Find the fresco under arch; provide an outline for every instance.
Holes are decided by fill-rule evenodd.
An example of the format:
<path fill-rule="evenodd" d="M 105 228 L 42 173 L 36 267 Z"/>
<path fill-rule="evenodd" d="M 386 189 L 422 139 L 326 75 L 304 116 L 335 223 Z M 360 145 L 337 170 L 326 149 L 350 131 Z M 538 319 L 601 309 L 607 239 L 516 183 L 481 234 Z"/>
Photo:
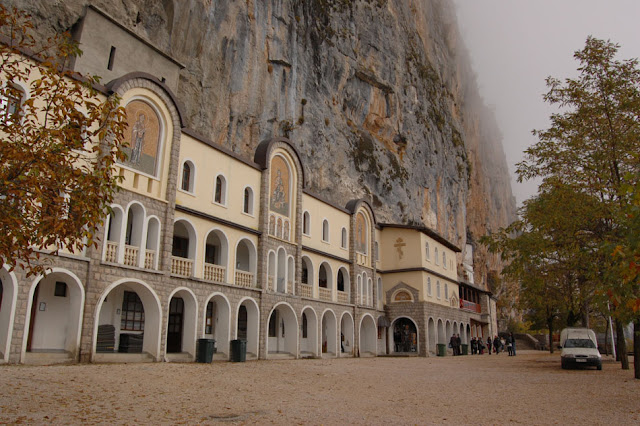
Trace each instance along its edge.
<path fill-rule="evenodd" d="M 290 175 L 289 168 L 285 160 L 279 156 L 275 156 L 271 161 L 270 172 L 271 170 L 270 183 L 270 207 L 271 211 L 281 214 L 281 215 L 289 217 L 290 213 Z"/>
<path fill-rule="evenodd" d="M 127 155 L 127 159 L 122 163 L 127 166 L 149 175 L 156 176 L 157 172 L 157 165 L 159 153 L 161 132 L 161 124 L 160 119 L 154 109 L 146 102 L 139 100 L 133 100 L 126 105 L 126 112 L 128 125 L 125 131 L 125 140 L 128 145 L 122 149 Z"/>

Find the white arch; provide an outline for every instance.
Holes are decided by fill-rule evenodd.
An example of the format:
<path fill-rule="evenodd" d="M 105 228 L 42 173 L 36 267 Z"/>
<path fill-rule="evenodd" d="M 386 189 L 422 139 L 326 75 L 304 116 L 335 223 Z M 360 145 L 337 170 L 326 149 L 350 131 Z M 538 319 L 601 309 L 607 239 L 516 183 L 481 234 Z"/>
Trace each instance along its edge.
<path fill-rule="evenodd" d="M 208 303 L 212 301 L 214 298 L 224 300 L 227 316 L 222 318 L 222 327 L 226 327 L 226 332 L 220 332 L 220 323 L 215 329 L 215 333 L 213 337 L 216 341 L 216 346 L 217 352 L 228 356 L 230 354 L 229 350 L 229 346 L 231 338 L 231 304 L 228 298 L 224 293 L 218 292 L 213 292 L 208 297 L 205 302 L 203 311 L 201 335 L 205 337 L 206 319 L 206 310 Z"/>
<path fill-rule="evenodd" d="M 151 337 L 147 342 L 145 338 L 143 345 L 143 351 L 147 352 L 156 360 L 160 359 L 162 312 L 160 300 L 152 288 L 145 282 L 141 280 L 133 278 L 122 278 L 112 283 L 104 289 L 95 307 L 92 346 L 91 354 L 93 359 L 95 359 L 98 328 L 99 324 L 100 312 L 105 299 L 111 291 L 120 285 L 125 284 L 133 284 L 142 286 L 147 293 L 139 294 L 145 310 L 145 336 Z M 145 300 L 152 303 L 145 304 Z M 157 331 L 153 333 L 155 327 Z M 152 296 L 150 300 L 148 296 Z"/>
<path fill-rule="evenodd" d="M 190 157 L 186 157 L 181 164 L 179 176 L 178 178 L 179 182 L 178 189 L 182 191 L 190 194 L 195 195 L 196 172 L 196 168 L 195 163 Z M 183 180 L 182 182 L 185 164 L 189 165 L 190 169 L 189 184 L 187 190 L 182 187 Z"/>
<path fill-rule="evenodd" d="M 288 352 L 296 358 L 298 358 L 298 344 L 299 328 L 298 319 L 294 308 L 287 302 L 279 302 L 274 305 L 267 317 L 269 322 L 276 311 L 280 312 L 282 323 L 284 330 L 277 324 L 276 338 L 270 338 L 267 333 L 267 358 L 270 351 L 275 346 L 276 352 Z M 286 330 L 291 330 L 290 332 L 286 332 Z"/>
<path fill-rule="evenodd" d="M 225 283 L 230 281 L 228 276 L 229 266 L 229 238 L 224 230 L 219 227 L 214 226 L 207 231 L 203 240 L 203 245 L 202 249 L 203 257 L 203 271 L 205 267 L 206 251 L 207 241 L 213 232 L 220 241 L 220 266 L 225 267 L 225 275 L 223 281 Z"/>
<path fill-rule="evenodd" d="M 376 322 L 372 315 L 368 313 L 365 313 L 360 320 L 358 327 L 359 331 L 359 342 L 358 346 L 360 354 L 361 355 L 366 352 L 376 356 L 377 336 L 377 329 Z M 368 319 L 370 320 L 368 326 L 364 321 Z"/>
<path fill-rule="evenodd" d="M 119 204 L 111 204 L 110 207 L 112 211 L 107 217 L 105 221 L 104 236 L 102 246 L 102 259 L 107 261 L 107 249 L 109 241 L 116 243 L 117 247 L 113 262 L 117 262 L 119 258 L 119 252 L 122 251 L 120 247 L 124 238 L 123 234 L 126 222 L 125 210 Z M 110 228 L 112 224 L 112 217 L 116 216 L 119 223 L 115 223 L 112 225 L 120 227 L 113 232 L 117 232 L 117 236 L 112 236 L 112 240 L 108 239 Z"/>
<path fill-rule="evenodd" d="M 136 258 L 132 264 L 125 262 L 125 255 L 127 250 L 125 245 L 125 250 L 121 250 L 118 259 L 118 263 L 126 263 L 131 266 L 142 267 L 144 264 L 144 248 L 146 244 L 147 223 L 146 216 L 146 210 L 143 204 L 135 200 L 128 203 L 125 210 L 124 218 L 123 237 L 122 241 L 127 245 L 126 238 L 127 230 L 129 227 L 129 213 L 133 211 L 133 222 L 129 245 L 138 248 L 137 260 Z"/>
<path fill-rule="evenodd" d="M 308 352 L 317 357 L 319 353 L 318 349 L 319 345 L 318 330 L 318 317 L 317 313 L 313 307 L 309 305 L 305 305 L 300 312 L 300 327 L 301 331 L 300 336 L 300 350 L 301 354 L 304 352 Z M 302 318 L 305 313 L 307 314 L 307 332 L 308 336 L 305 341 L 302 336 L 302 326 L 303 322 Z M 312 314 L 312 318 L 308 314 L 309 310 Z"/>
<path fill-rule="evenodd" d="M 355 321 L 353 317 L 349 311 L 344 311 L 340 317 L 340 324 L 339 322 L 340 329 L 339 334 L 341 346 L 345 347 L 344 348 L 344 354 L 342 351 L 340 352 L 341 356 L 351 356 L 355 354 Z M 344 335 L 344 344 L 342 341 L 342 335 Z"/>
<path fill-rule="evenodd" d="M 247 353 L 253 353 L 258 357 L 260 326 L 260 309 L 258 303 L 252 298 L 247 296 L 242 298 L 238 303 L 235 313 L 235 338 L 238 339 L 238 332 L 237 325 L 240 308 L 245 302 L 252 307 L 251 311 L 247 306 Z"/>
<path fill-rule="evenodd" d="M 183 217 L 178 217 L 174 219 L 173 225 L 172 234 L 174 233 L 176 224 L 179 222 L 184 222 L 189 225 L 185 227 L 189 237 L 189 251 L 188 258 L 195 262 L 197 254 L 198 238 L 195 225 L 193 223 L 189 218 Z"/>
<path fill-rule="evenodd" d="M 2 282 L 3 290 L 2 304 L 0 308 L 0 349 L 2 352 L 2 358 L 0 358 L 0 363 L 4 363 L 9 362 L 9 356 L 15 316 L 15 311 L 17 302 L 18 284 L 17 278 L 14 272 L 9 270 L 8 266 L 4 265 L 0 268 L 0 278 Z"/>
<path fill-rule="evenodd" d="M 251 216 L 255 216 L 255 192 L 252 186 L 250 185 L 245 185 L 243 189 L 242 196 L 243 194 L 243 204 L 242 211 L 243 213 Z M 244 197 L 245 193 L 248 189 L 249 199 L 248 211 L 245 211 L 245 201 Z"/>
<path fill-rule="evenodd" d="M 339 353 L 338 330 L 337 317 L 334 311 L 327 307 L 322 313 L 320 322 L 321 330 L 320 336 L 321 340 L 322 347 L 326 341 L 326 353 L 333 354 L 337 357 Z M 321 354 L 324 353 L 321 349 Z"/>
<path fill-rule="evenodd" d="M 427 323 L 427 333 L 428 341 L 427 339 L 428 346 L 427 350 L 430 352 L 436 353 L 438 339 L 436 326 L 436 322 L 433 317 L 429 317 Z"/>
<path fill-rule="evenodd" d="M 213 203 L 224 206 L 227 206 L 228 198 L 228 193 L 229 181 L 226 175 L 222 172 L 218 172 L 214 179 L 214 188 L 213 195 L 212 199 Z M 221 183 L 221 193 L 220 202 L 217 202 L 215 199 L 217 187 L 217 181 L 220 176 Z"/>
<path fill-rule="evenodd" d="M 315 281 L 315 267 L 313 263 L 313 261 L 309 256 L 303 255 L 301 257 L 301 263 L 305 264 L 307 266 L 308 276 L 308 280 L 307 284 L 315 287 L 316 282 Z"/>
<path fill-rule="evenodd" d="M 395 343 L 394 333 L 395 327 L 396 322 L 403 319 L 410 320 L 413 325 L 416 331 L 416 351 L 418 351 L 419 353 L 421 335 L 420 337 L 419 329 L 415 320 L 411 316 L 407 315 L 402 315 L 397 317 L 393 320 L 389 329 L 389 337 L 390 341 Z M 397 352 L 395 346 L 394 347 L 394 352 Z"/>
<path fill-rule="evenodd" d="M 146 218 L 145 227 L 146 231 L 144 249 L 146 254 L 146 250 L 153 250 L 154 254 L 152 265 L 146 265 L 146 259 L 143 265 L 146 269 L 152 269 L 157 270 L 158 266 L 159 258 L 159 253 L 161 230 L 161 223 L 159 218 L 155 215 L 151 215 Z M 156 229 L 152 228 L 152 224 L 155 224 Z M 155 231 L 155 235 L 149 233 Z"/>
<path fill-rule="evenodd" d="M 320 285 L 319 280 L 320 274 L 320 270 L 324 264 L 325 266 L 325 270 L 327 281 L 327 286 L 326 288 L 331 290 L 333 294 L 335 286 L 333 282 L 333 274 L 331 266 L 328 261 L 322 261 L 319 266 L 318 273 L 318 286 Z"/>
<path fill-rule="evenodd" d="M 287 277 L 287 253 L 284 247 L 279 246 L 277 250 L 276 259 L 276 277 L 275 290 L 280 293 L 286 293 Z"/>
<path fill-rule="evenodd" d="M 80 348 L 80 340 L 82 329 L 82 321 L 84 309 L 85 291 L 81 281 L 77 275 L 70 271 L 64 268 L 54 267 L 45 275 L 40 274 L 35 277 L 30 287 L 27 302 L 27 304 L 24 333 L 20 358 L 20 362 L 24 363 L 27 348 L 27 344 L 31 320 L 31 313 L 34 293 L 37 286 L 44 279 L 54 274 L 66 275 L 74 286 L 69 286 L 70 296 L 70 308 L 69 314 L 71 318 L 69 325 L 74 328 L 67 332 L 67 335 L 72 337 L 71 341 L 65 340 L 65 350 L 71 353 L 72 359 L 76 360 L 78 356 Z M 74 317 L 78 318 L 74 323 L 72 319 Z M 72 299 L 78 299 L 75 303 Z"/>
<path fill-rule="evenodd" d="M 234 250 L 234 266 L 237 266 L 238 262 L 237 256 L 238 250 L 239 245 L 244 242 L 247 244 L 249 255 L 249 270 L 253 275 L 253 286 L 257 285 L 256 284 L 257 256 L 257 250 L 252 240 L 246 237 L 241 237 L 236 243 Z M 234 268 L 235 271 L 239 268 Z M 234 284 L 236 279 L 233 279 Z"/>
<path fill-rule="evenodd" d="M 179 293 L 185 293 L 189 295 L 191 299 L 184 300 L 183 325 L 182 346 L 182 352 L 188 352 L 195 360 L 196 350 L 197 322 L 198 308 L 197 298 L 193 291 L 186 287 L 182 286 L 173 290 L 168 297 L 168 303 L 166 309 L 166 317 L 169 318 L 170 302 L 175 295 Z M 165 342 L 165 355 L 167 352 L 167 337 L 168 333 L 165 333 L 164 344 Z M 191 315 L 187 315 L 187 311 L 192 311 Z"/>
<path fill-rule="evenodd" d="M 343 266 L 340 266 L 336 274 L 336 290 L 338 282 L 337 278 L 338 274 L 342 271 L 343 275 L 344 285 L 343 292 L 345 292 L 348 296 L 350 293 L 350 289 L 351 285 L 350 280 L 350 276 L 349 272 L 347 268 Z"/>

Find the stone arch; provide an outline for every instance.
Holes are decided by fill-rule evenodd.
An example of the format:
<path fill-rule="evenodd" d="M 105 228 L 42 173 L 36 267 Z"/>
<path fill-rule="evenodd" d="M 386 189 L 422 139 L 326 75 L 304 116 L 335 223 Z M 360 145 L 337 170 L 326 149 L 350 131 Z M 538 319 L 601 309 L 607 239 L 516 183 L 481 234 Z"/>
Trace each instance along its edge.
<path fill-rule="evenodd" d="M 340 326 L 341 356 L 353 356 L 355 353 L 355 339 L 354 320 L 350 312 L 347 311 L 342 314 L 340 321 Z M 342 337 L 344 334 L 344 341 L 342 341 Z"/>
<path fill-rule="evenodd" d="M 186 218 L 177 218 L 174 222 L 173 229 L 172 262 L 171 273 L 179 275 L 189 277 L 193 276 L 195 259 L 196 261 L 197 247 L 198 246 L 196 229 L 192 222 Z"/>
<path fill-rule="evenodd" d="M 287 267 L 286 292 L 294 295 L 295 289 L 294 291 L 295 271 L 295 260 L 292 255 L 288 255 L 287 260 Z"/>
<path fill-rule="evenodd" d="M 37 352 L 44 353 L 67 353 L 67 361 L 77 360 L 80 348 L 80 339 L 82 328 L 82 319 L 84 308 L 85 293 L 83 284 L 73 272 L 63 268 L 52 268 L 46 276 L 38 275 L 34 280 L 29 291 L 29 295 L 26 312 L 25 331 L 21 356 L 21 362 L 31 362 L 32 358 L 37 363 Z"/>
<path fill-rule="evenodd" d="M 333 357 L 337 356 L 337 322 L 335 313 L 330 309 L 325 309 L 322 315 L 321 328 L 321 353 L 323 357 Z"/>
<path fill-rule="evenodd" d="M 341 265 L 338 270 L 336 279 L 336 283 L 337 291 L 346 293 L 346 300 L 349 300 L 350 290 L 351 287 L 350 282 L 350 276 L 349 272 L 347 268 Z"/>
<path fill-rule="evenodd" d="M 196 297 L 192 290 L 185 287 L 180 287 L 172 291 L 168 298 L 169 303 L 166 308 L 167 320 L 167 326 L 165 338 L 165 353 L 187 353 L 192 360 L 195 359 L 196 351 L 197 323 L 198 305 Z"/>
<path fill-rule="evenodd" d="M 240 300 L 236 313 L 236 339 L 245 339 L 247 342 L 247 358 L 257 358 L 259 355 L 259 343 L 260 321 L 260 316 L 259 307 L 256 301 L 253 298 L 245 297 Z"/>
<path fill-rule="evenodd" d="M 96 306 L 92 347 L 92 360 L 97 361 L 120 361 L 124 359 L 115 353 L 124 340 L 131 340 L 129 347 L 132 351 L 146 353 L 152 362 L 160 359 L 162 313 L 160 300 L 152 288 L 144 281 L 132 278 L 125 278 L 116 281 L 107 287 L 101 295 Z M 135 293 L 142 306 L 142 316 L 135 317 L 139 307 L 133 306 L 133 317 L 129 320 L 135 322 L 129 326 L 126 311 L 117 312 L 124 306 L 123 301 L 128 293 Z M 104 325 L 113 325 L 114 340 L 112 351 L 105 352 L 101 351 L 97 344 L 101 333 L 100 328 Z M 130 336 L 142 336 L 141 348 L 135 343 L 137 339 Z M 142 321 L 142 330 L 135 330 L 139 324 L 134 321 Z M 128 299 L 135 305 L 135 297 L 130 295 Z M 123 334 L 129 337 L 123 339 Z M 125 322 L 123 329 L 123 318 Z"/>
<path fill-rule="evenodd" d="M 318 350 L 319 346 L 318 331 L 318 320 L 316 311 L 311 306 L 307 305 L 301 310 L 300 323 L 300 353 L 301 357 L 316 357 L 320 355 Z M 304 329 L 306 325 L 306 334 Z"/>
<path fill-rule="evenodd" d="M 222 358 L 227 359 L 230 355 L 230 349 L 229 347 L 231 326 L 230 328 L 231 304 L 224 293 L 215 292 L 208 297 L 204 305 L 204 310 L 202 335 L 207 338 L 212 338 L 216 340 L 216 346 L 217 352 Z"/>
<path fill-rule="evenodd" d="M 269 250 L 267 257 L 267 289 L 271 291 L 275 291 L 276 289 L 277 278 L 276 273 L 277 273 L 276 258 L 276 252 L 273 250 Z"/>
<path fill-rule="evenodd" d="M 286 302 L 280 302 L 275 305 L 269 314 L 267 336 L 267 358 L 277 354 L 287 354 L 297 358 L 298 352 L 298 324 L 297 317 L 294 310 L 291 305 Z"/>
<path fill-rule="evenodd" d="M 0 284 L 2 293 L 0 309 L 0 362 L 9 362 L 9 356 L 11 345 L 11 341 L 15 315 L 15 311 L 17 302 L 18 286 L 17 277 L 13 271 L 9 271 L 7 266 L 5 265 L 0 268 Z"/>
<path fill-rule="evenodd" d="M 367 313 L 361 319 L 359 329 L 359 352 L 360 356 L 366 356 L 364 355 L 375 356 L 376 355 L 377 337 L 377 330 L 376 323 L 372 315 Z"/>
<path fill-rule="evenodd" d="M 461 344 L 468 344 L 467 337 L 465 331 L 465 329 L 464 324 L 460 323 L 459 325 L 459 329 L 458 333 L 461 340 Z"/>
<path fill-rule="evenodd" d="M 393 335 L 389 337 L 393 342 L 393 352 L 398 353 L 418 353 L 419 343 L 419 338 L 420 338 L 416 321 L 408 316 L 399 316 L 392 323 L 389 331 Z"/>
<path fill-rule="evenodd" d="M 137 267 L 141 266 L 143 261 L 142 252 L 144 247 L 146 232 L 146 209 L 142 204 L 136 201 L 132 201 L 127 205 L 125 217 L 124 242 L 124 249 L 120 254 L 119 262 L 129 266 L 133 266 Z"/>
<path fill-rule="evenodd" d="M 329 262 L 324 261 L 319 265 L 318 279 L 318 283 L 319 287 L 327 289 L 333 291 L 333 276 L 332 269 Z"/>

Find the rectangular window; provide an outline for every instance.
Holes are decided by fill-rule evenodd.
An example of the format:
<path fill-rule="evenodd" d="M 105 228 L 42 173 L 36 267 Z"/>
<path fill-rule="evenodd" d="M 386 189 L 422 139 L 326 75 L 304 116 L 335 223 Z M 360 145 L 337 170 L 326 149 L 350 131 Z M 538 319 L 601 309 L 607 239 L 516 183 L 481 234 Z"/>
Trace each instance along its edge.
<path fill-rule="evenodd" d="M 21 102 L 22 100 L 21 91 L 13 87 L 7 85 L 2 91 L 0 97 L 0 121 L 4 124 L 10 125 L 19 114 Z"/>
<path fill-rule="evenodd" d="M 205 334 L 213 334 L 213 304 L 214 303 L 210 302 L 207 304 L 206 313 L 206 314 Z"/>
<path fill-rule="evenodd" d="M 64 282 L 60 282 L 58 280 L 55 284 L 54 296 L 61 297 L 66 297 L 67 293 L 67 284 Z"/>
<path fill-rule="evenodd" d="M 108 66 L 107 67 L 109 71 L 113 70 L 113 67 L 115 59 L 116 48 L 113 46 L 111 46 L 108 62 Z"/>
<path fill-rule="evenodd" d="M 142 303 L 136 292 L 125 291 L 123 297 L 121 321 L 120 329 L 127 331 L 144 331 L 144 311 Z"/>

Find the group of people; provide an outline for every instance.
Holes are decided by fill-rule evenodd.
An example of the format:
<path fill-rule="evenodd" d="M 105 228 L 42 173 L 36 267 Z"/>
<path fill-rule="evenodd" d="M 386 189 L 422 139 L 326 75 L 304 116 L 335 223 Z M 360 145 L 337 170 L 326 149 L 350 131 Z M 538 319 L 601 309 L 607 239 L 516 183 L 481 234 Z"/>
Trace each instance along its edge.
<path fill-rule="evenodd" d="M 471 337 L 471 354 L 484 354 L 485 348 L 490 356 L 492 352 L 496 354 L 505 351 L 506 347 L 509 356 L 516 356 L 516 349 L 515 338 L 513 337 L 513 333 L 509 333 L 506 339 L 498 337 L 497 334 L 492 340 L 491 336 L 487 336 L 486 344 L 482 338 Z"/>
<path fill-rule="evenodd" d="M 461 348 L 462 342 L 460 337 L 459 334 L 453 334 L 450 339 L 449 346 L 449 348 L 451 348 L 453 352 L 453 356 L 457 356 L 462 354 L 461 352 Z"/>

